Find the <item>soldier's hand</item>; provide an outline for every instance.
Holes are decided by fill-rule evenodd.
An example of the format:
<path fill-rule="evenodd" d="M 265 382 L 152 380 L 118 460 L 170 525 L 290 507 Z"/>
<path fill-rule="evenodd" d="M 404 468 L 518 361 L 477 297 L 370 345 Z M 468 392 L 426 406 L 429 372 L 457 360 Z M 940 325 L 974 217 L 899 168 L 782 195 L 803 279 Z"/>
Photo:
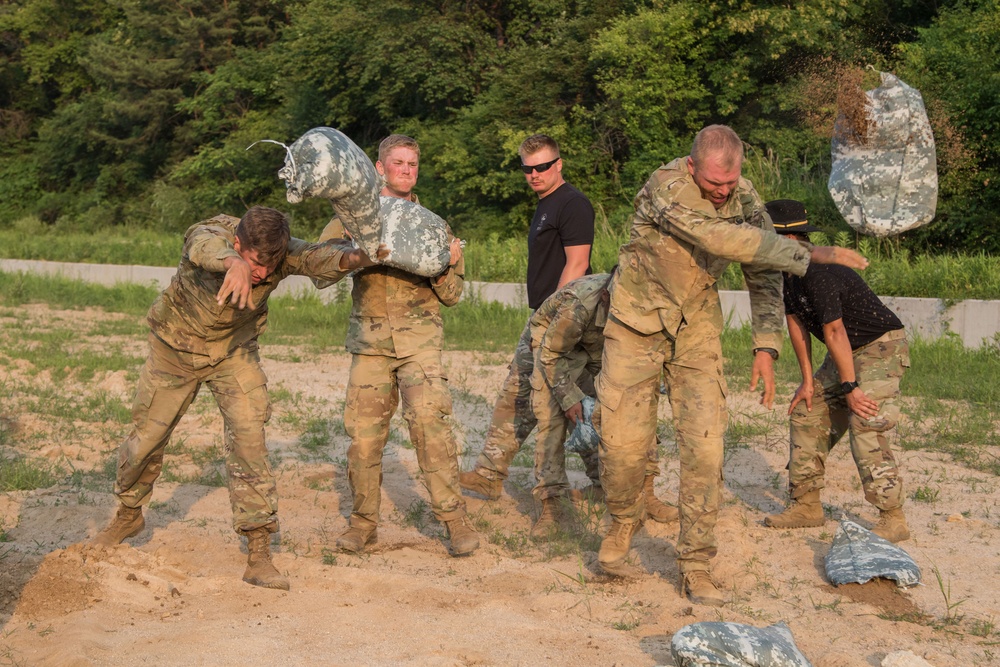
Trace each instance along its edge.
<path fill-rule="evenodd" d="M 582 402 L 578 402 L 564 412 L 566 418 L 570 420 L 574 425 L 584 420 L 583 413 Z"/>
<path fill-rule="evenodd" d="M 814 387 L 811 376 L 808 380 L 803 382 L 796 390 L 789 407 L 788 414 L 790 415 L 798 403 L 805 401 L 807 407 L 807 411 L 811 412 L 812 406 L 812 402 Z"/>
<path fill-rule="evenodd" d="M 763 350 L 758 350 L 754 355 L 750 385 L 750 390 L 755 392 L 759 380 L 763 380 L 764 387 L 760 403 L 769 409 L 773 408 L 773 403 L 775 394 L 774 361 L 770 354 Z"/>
<path fill-rule="evenodd" d="M 863 419 L 870 419 L 877 416 L 879 408 L 878 403 L 868 396 L 858 387 L 845 396 L 849 409 Z"/>
<path fill-rule="evenodd" d="M 456 237 L 452 239 L 450 246 L 450 253 L 449 266 L 456 266 L 461 259 L 463 253 L 462 246 L 462 241 Z"/>
<path fill-rule="evenodd" d="M 246 308 L 255 309 L 255 305 L 252 298 L 252 280 L 251 269 L 248 263 L 241 258 L 235 257 L 227 257 L 224 261 L 224 266 L 226 273 L 223 283 L 217 295 L 217 302 L 220 306 L 224 305 L 227 299 L 231 297 L 231 303 L 240 309 Z"/>
<path fill-rule="evenodd" d="M 810 257 L 810 261 L 819 264 L 840 264 L 855 269 L 866 269 L 869 263 L 867 259 L 855 251 L 848 248 L 827 246 L 814 246 L 811 250 Z"/>
<path fill-rule="evenodd" d="M 355 248 L 341 256 L 340 269 L 347 271 L 374 266 L 378 263 L 372 260 L 362 248 Z M 376 252 L 376 257 L 379 261 L 383 260 L 388 256 L 390 252 L 384 244 L 380 244 Z"/>

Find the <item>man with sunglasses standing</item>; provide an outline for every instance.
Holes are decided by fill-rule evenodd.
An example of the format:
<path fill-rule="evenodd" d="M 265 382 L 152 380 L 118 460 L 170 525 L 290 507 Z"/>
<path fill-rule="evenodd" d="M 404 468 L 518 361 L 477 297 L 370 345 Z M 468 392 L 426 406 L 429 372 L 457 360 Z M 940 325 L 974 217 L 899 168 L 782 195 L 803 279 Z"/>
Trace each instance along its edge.
<path fill-rule="evenodd" d="M 522 170 L 529 185 L 540 199 L 529 228 L 527 285 L 528 303 L 534 312 L 548 297 L 573 280 L 591 273 L 590 256 L 594 235 L 594 210 L 586 196 L 563 179 L 561 159 L 557 142 L 547 135 L 535 134 L 524 140 L 519 148 Z M 492 499 L 499 498 L 512 460 L 536 424 L 531 405 L 531 380 L 534 364 L 529 321 L 522 333 L 495 407 L 483 450 L 479 456 L 474 470 L 462 473 L 459 478 L 462 488 Z M 538 523 L 545 527 L 556 517 L 545 514 L 555 507 L 554 501 L 544 504 Z M 596 452 L 586 463 L 589 478 L 598 479 Z M 574 421 L 582 416 L 582 410 L 577 406 L 567 416 Z"/>
<path fill-rule="evenodd" d="M 563 179 L 561 159 L 558 144 L 547 135 L 537 134 L 527 138 L 519 148 L 522 163 L 521 167 L 529 187 L 539 196 L 539 203 L 532 219 L 528 237 L 527 291 L 529 308 L 536 310 L 547 297 L 572 280 L 590 273 L 590 257 L 594 236 L 594 210 L 586 196 Z"/>

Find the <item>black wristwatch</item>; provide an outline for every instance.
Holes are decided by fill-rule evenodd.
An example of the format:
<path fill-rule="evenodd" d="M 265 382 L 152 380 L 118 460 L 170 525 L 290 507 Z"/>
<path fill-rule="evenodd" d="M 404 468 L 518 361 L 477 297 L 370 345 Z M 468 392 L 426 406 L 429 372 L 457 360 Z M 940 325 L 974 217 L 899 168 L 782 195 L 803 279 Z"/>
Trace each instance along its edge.
<path fill-rule="evenodd" d="M 777 360 L 779 355 L 776 349 L 771 348 L 761 347 L 759 348 L 754 348 L 753 351 L 754 356 L 758 351 L 763 351 L 767 353 L 771 356 L 773 360 Z"/>
<path fill-rule="evenodd" d="M 859 382 L 855 381 L 841 383 L 841 388 L 844 395 L 850 394 L 853 390 L 859 387 Z"/>

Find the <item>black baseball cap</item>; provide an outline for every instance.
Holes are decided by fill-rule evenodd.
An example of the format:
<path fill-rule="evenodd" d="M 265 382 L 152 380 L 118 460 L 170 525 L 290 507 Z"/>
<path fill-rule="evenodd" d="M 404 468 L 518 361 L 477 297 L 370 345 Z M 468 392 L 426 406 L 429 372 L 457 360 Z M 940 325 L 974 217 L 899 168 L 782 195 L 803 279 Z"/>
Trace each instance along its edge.
<path fill-rule="evenodd" d="M 808 223 L 806 209 L 802 203 L 796 200 L 785 199 L 769 201 L 764 205 L 772 220 L 775 232 L 779 234 L 807 234 L 813 232 L 821 232 L 822 230 Z"/>

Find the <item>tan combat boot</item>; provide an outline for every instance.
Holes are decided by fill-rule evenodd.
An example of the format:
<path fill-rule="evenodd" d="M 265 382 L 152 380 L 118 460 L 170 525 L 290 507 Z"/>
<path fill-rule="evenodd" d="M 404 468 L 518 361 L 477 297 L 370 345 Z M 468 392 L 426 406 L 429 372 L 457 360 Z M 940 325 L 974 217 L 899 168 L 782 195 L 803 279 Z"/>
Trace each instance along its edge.
<path fill-rule="evenodd" d="M 289 582 L 287 578 L 281 575 L 272 563 L 270 549 L 270 533 L 264 526 L 248 531 L 243 531 L 247 537 L 248 558 L 246 570 L 243 577 L 244 581 L 252 585 L 273 589 L 289 590 Z"/>
<path fill-rule="evenodd" d="M 678 520 L 679 516 L 679 512 L 678 508 L 663 503 L 654 493 L 654 475 L 646 475 L 644 479 L 644 485 L 643 490 L 645 498 L 645 505 L 647 516 L 654 521 L 661 523 L 666 523 Z"/>
<path fill-rule="evenodd" d="M 615 518 L 609 530 L 602 541 L 598 556 L 598 563 L 601 569 L 609 574 L 623 576 L 629 571 L 626 562 L 630 548 L 632 538 L 642 526 L 642 522 L 625 523 Z"/>
<path fill-rule="evenodd" d="M 141 507 L 133 508 L 120 504 L 115 516 L 110 524 L 96 535 L 90 543 L 96 546 L 112 546 L 120 544 L 126 539 L 137 535 L 144 529 L 145 525 Z"/>
<path fill-rule="evenodd" d="M 781 513 L 765 517 L 764 522 L 766 526 L 776 528 L 800 528 L 821 526 L 826 522 L 820 498 L 820 490 L 813 490 L 791 500 L 791 504 Z"/>
<path fill-rule="evenodd" d="M 877 524 L 872 530 L 873 533 L 891 542 L 895 543 L 909 539 L 910 535 L 905 517 L 901 507 L 890 510 L 880 510 L 880 518 Z"/>
<path fill-rule="evenodd" d="M 542 507 L 538 518 L 530 530 L 530 537 L 534 540 L 543 540 L 548 538 L 552 532 L 558 528 L 559 524 L 563 517 L 559 498 L 546 498 L 541 501 Z"/>
<path fill-rule="evenodd" d="M 350 524 L 347 530 L 339 536 L 336 542 L 336 546 L 339 550 L 351 553 L 362 553 L 368 544 L 374 544 L 377 540 L 377 524 L 360 518 L 357 516 L 352 516 L 350 520 Z"/>
<path fill-rule="evenodd" d="M 476 493 L 490 500 L 495 500 L 501 497 L 503 486 L 503 479 L 490 479 L 482 475 L 477 472 L 478 468 L 476 470 L 459 473 L 459 484 L 462 489 Z"/>
<path fill-rule="evenodd" d="M 695 570 L 682 574 L 682 581 L 683 591 L 691 602 L 695 604 L 719 607 L 725 605 L 725 598 L 712 579 L 710 573 L 704 570 Z"/>
<path fill-rule="evenodd" d="M 605 501 L 605 493 L 603 487 L 592 482 L 590 485 L 581 489 L 570 489 L 568 493 L 569 498 L 575 502 L 587 502 L 596 503 Z"/>
<path fill-rule="evenodd" d="M 455 557 L 471 555 L 479 546 L 479 536 L 472 527 L 466 516 L 462 518 L 444 522 L 450 539 L 450 554 Z"/>

